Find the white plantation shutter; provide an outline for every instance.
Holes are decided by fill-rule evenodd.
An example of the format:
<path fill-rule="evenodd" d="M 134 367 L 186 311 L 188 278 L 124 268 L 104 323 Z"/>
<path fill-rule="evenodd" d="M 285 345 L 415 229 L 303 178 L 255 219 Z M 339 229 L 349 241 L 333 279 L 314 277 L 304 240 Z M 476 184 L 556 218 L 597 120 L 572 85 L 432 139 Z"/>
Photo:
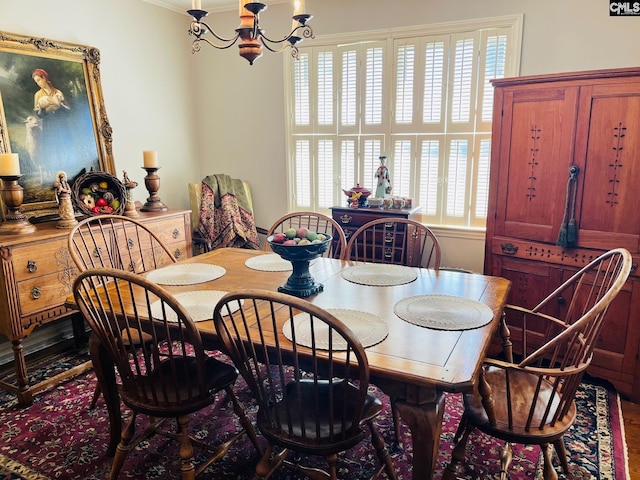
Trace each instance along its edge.
<path fill-rule="evenodd" d="M 334 144 L 333 140 L 324 140 L 318 140 L 318 178 L 317 182 L 318 188 L 317 196 L 318 202 L 318 206 L 322 208 L 330 208 L 334 203 L 334 177 L 333 173 L 334 169 L 334 153 L 333 155 Z"/>
<path fill-rule="evenodd" d="M 364 90 L 365 102 L 364 123 L 369 126 L 382 124 L 383 96 L 383 80 L 384 58 L 384 50 L 382 46 L 366 48 L 366 61 L 365 86 Z"/>
<path fill-rule="evenodd" d="M 454 23 L 434 27 L 431 35 L 429 26 L 394 31 L 368 32 L 362 35 L 352 34 L 343 42 L 336 38 L 316 39 L 312 47 L 300 46 L 300 61 L 284 62 L 288 80 L 286 100 L 290 114 L 287 129 L 289 136 L 289 183 L 294 189 L 289 209 L 311 209 L 327 213 L 332 205 L 345 205 L 345 197 L 341 190 L 350 188 L 357 184 L 375 191 L 376 181 L 374 174 L 380 164 L 379 155 L 387 155 L 394 195 L 414 197 L 414 205 L 421 206 L 421 220 L 431 225 L 484 227 L 487 212 L 493 97 L 492 79 L 517 75 L 522 31 L 522 16 L 478 20 L 475 28 L 470 22 Z"/>
<path fill-rule="evenodd" d="M 440 124 L 443 120 L 442 116 L 445 93 L 445 83 L 444 83 L 446 63 L 445 62 L 445 42 L 440 40 L 426 43 L 424 56 L 425 56 L 424 76 L 423 83 L 424 87 L 423 102 L 423 123 L 428 124 Z"/>
<path fill-rule="evenodd" d="M 297 206 L 311 208 L 311 161 L 310 140 L 297 140 L 295 143 L 295 168 L 296 202 Z"/>

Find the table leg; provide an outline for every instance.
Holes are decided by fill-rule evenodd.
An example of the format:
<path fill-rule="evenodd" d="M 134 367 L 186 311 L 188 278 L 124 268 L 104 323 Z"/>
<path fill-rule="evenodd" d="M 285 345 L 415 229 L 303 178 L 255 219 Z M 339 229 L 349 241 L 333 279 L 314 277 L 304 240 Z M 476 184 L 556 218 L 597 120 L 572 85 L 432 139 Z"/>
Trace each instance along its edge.
<path fill-rule="evenodd" d="M 399 414 L 411 431 L 413 450 L 413 480 L 431 480 L 438 453 L 440 435 L 442 428 L 442 421 L 445 405 L 445 393 L 434 391 L 428 393 L 431 398 L 425 398 L 425 391 L 420 390 L 420 402 L 406 399 L 397 399 L 396 404 Z"/>
<path fill-rule="evenodd" d="M 92 332 L 89 338 L 89 350 L 97 380 L 99 384 L 105 403 L 109 417 L 110 429 L 110 437 L 107 449 L 107 456 L 113 456 L 114 455 L 121 436 L 122 428 L 120 406 L 120 401 L 117 388 L 114 364 L 99 340 Z"/>

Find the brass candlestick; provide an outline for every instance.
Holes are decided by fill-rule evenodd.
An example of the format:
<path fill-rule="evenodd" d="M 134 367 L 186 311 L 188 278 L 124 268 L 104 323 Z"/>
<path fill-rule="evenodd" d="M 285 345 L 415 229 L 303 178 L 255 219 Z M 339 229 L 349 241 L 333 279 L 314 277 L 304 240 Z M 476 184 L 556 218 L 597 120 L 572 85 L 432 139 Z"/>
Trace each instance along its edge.
<path fill-rule="evenodd" d="M 26 217 L 20 210 L 23 200 L 23 187 L 18 184 L 18 181 L 23 175 L 2 175 L 2 188 L 1 193 L 2 199 L 7 211 L 4 221 L 0 227 L 0 234 L 15 235 L 32 233 L 36 231 L 36 227 L 27 221 Z"/>
<path fill-rule="evenodd" d="M 141 207 L 140 211 L 151 212 L 158 212 L 167 211 L 168 207 L 163 203 L 157 193 L 160 186 L 160 178 L 156 173 L 159 167 L 141 167 L 148 172 L 144 179 L 146 187 L 150 195 L 147 199 L 146 203 Z"/>

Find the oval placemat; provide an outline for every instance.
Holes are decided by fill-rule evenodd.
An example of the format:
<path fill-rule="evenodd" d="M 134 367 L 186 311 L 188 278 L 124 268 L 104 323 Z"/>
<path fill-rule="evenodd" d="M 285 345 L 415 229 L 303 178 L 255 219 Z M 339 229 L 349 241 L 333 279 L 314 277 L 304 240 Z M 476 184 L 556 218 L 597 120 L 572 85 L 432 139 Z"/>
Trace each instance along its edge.
<path fill-rule="evenodd" d="M 293 268 L 291 262 L 282 258 L 282 257 L 277 254 L 273 253 L 271 254 L 259 255 L 249 258 L 245 261 L 245 265 L 249 268 L 256 270 L 263 271 L 277 272 L 284 271 L 291 271 Z"/>
<path fill-rule="evenodd" d="M 434 294 L 429 294 L 405 298 L 394 305 L 394 311 L 398 317 L 410 323 L 424 327 L 442 330 L 464 330 L 477 328 L 485 325 L 493 319 L 493 311 L 486 305 L 480 302 L 457 296 Z"/>
<path fill-rule="evenodd" d="M 214 308 L 220 299 L 228 292 L 216 290 L 199 290 L 177 293 L 174 296 L 185 308 L 189 313 L 193 321 L 198 322 L 212 319 Z M 162 306 L 160 301 L 156 301 L 151 304 L 151 312 L 154 318 L 163 318 Z M 165 313 L 168 321 L 173 322 L 177 322 L 177 316 L 173 310 L 167 309 Z M 232 313 L 239 309 L 240 305 L 237 301 L 229 304 Z M 226 309 L 222 311 L 226 313 Z"/>
<path fill-rule="evenodd" d="M 330 313 L 347 325 L 354 333 L 365 348 L 377 344 L 386 338 L 389 332 L 386 322 L 375 314 L 355 310 L 343 309 L 325 309 Z M 296 335 L 296 344 L 308 347 L 312 347 L 311 324 L 308 313 L 301 313 L 294 316 Z M 315 326 L 315 332 L 316 348 L 323 349 L 328 349 L 328 327 L 324 322 L 316 321 Z M 334 337 L 333 350 L 346 350 L 346 342 L 340 337 Z M 283 326 L 284 336 L 293 342 L 290 319 Z"/>
<path fill-rule="evenodd" d="M 222 276 L 226 273 L 226 269 L 217 265 L 202 263 L 186 263 L 182 264 L 175 264 L 150 271 L 146 276 L 147 279 L 161 285 L 189 285 L 203 283 L 214 280 Z"/>
<path fill-rule="evenodd" d="M 400 285 L 412 282 L 416 280 L 418 275 L 414 268 L 399 265 L 385 264 L 368 264 L 364 265 L 358 265 L 352 266 L 342 271 L 342 276 L 345 280 L 362 285 L 377 286 L 389 286 Z"/>

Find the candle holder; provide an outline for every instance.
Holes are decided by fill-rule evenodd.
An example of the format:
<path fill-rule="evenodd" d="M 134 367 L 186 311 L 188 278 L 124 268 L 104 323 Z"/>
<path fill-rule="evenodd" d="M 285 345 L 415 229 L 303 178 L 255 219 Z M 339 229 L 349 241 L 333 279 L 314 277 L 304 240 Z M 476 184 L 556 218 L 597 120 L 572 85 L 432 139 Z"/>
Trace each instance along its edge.
<path fill-rule="evenodd" d="M 146 203 L 140 208 L 141 211 L 150 212 L 158 212 L 167 211 L 168 207 L 163 203 L 157 193 L 160 186 L 160 178 L 156 173 L 159 167 L 141 167 L 148 172 L 144 179 L 145 185 L 149 193 Z"/>
<path fill-rule="evenodd" d="M 32 233 L 36 231 L 36 227 L 27 221 L 26 217 L 20 210 L 23 200 L 23 187 L 18 184 L 18 181 L 23 175 L 1 175 L 2 185 L 1 196 L 7 211 L 4 221 L 0 226 L 0 234 L 12 235 L 16 235 Z"/>

